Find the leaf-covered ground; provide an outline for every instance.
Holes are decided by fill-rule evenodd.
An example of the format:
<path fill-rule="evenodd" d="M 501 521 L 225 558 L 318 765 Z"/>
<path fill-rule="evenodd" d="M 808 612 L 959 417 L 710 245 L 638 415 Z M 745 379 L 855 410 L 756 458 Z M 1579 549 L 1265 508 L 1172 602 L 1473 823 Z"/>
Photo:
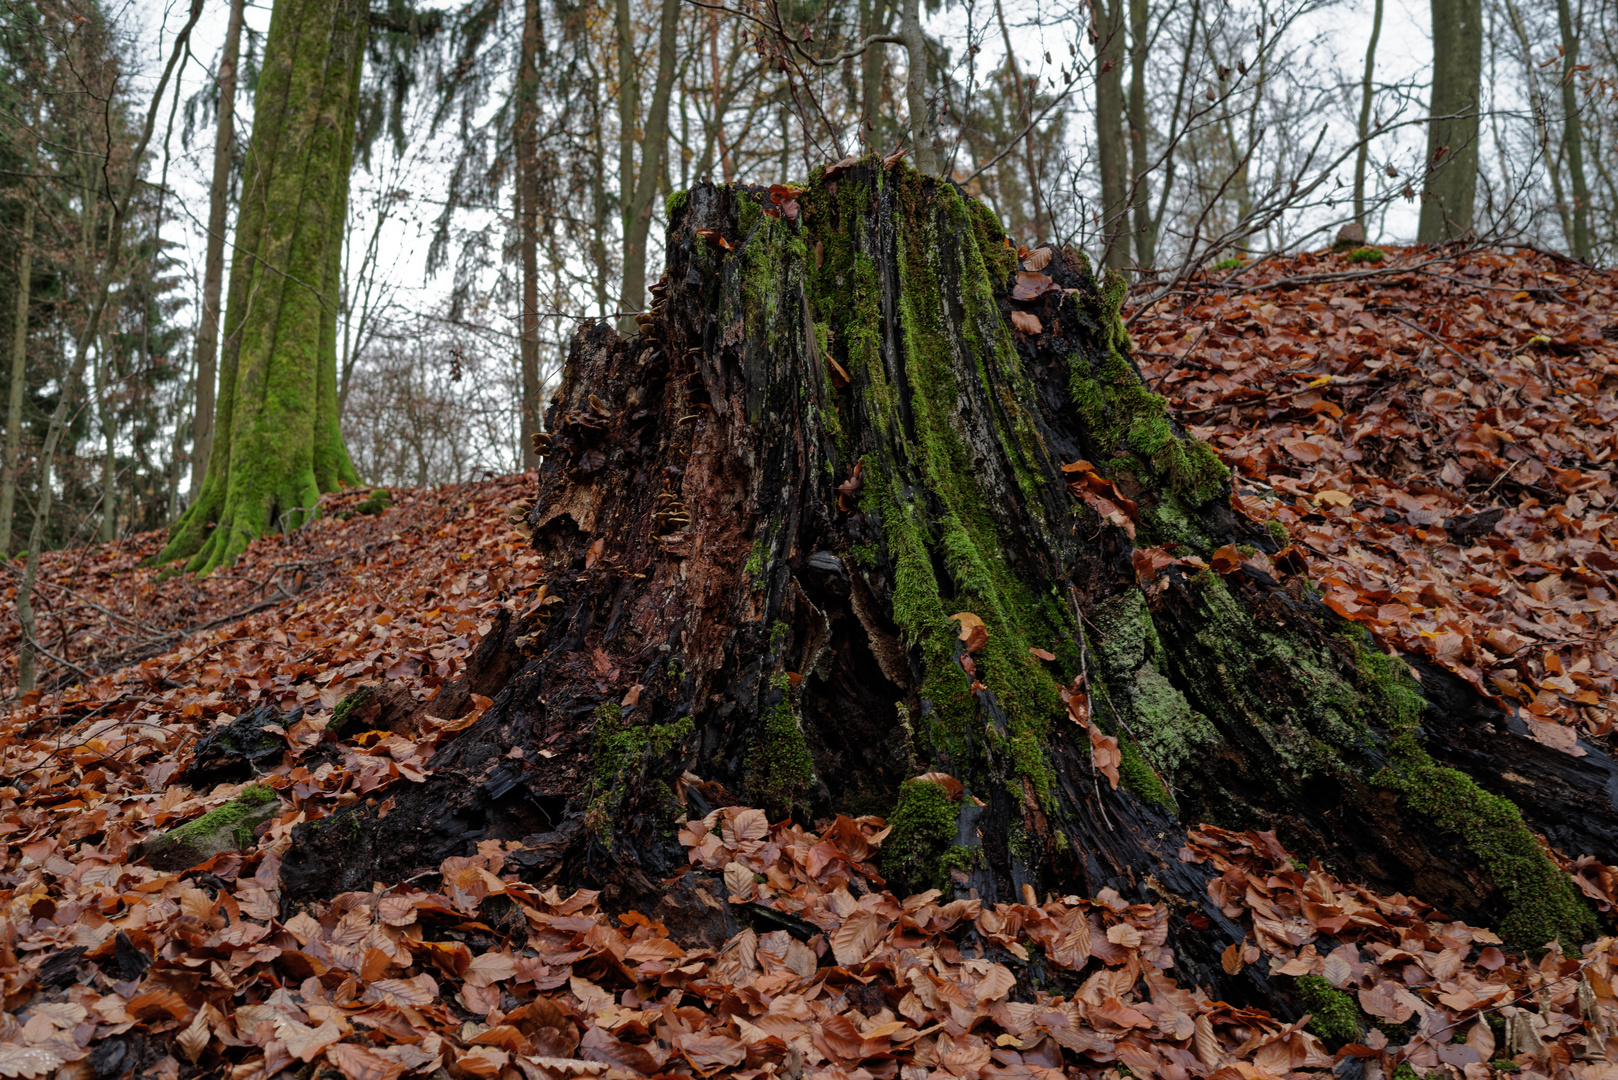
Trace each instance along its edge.
<path fill-rule="evenodd" d="M 419 880 L 387 883 L 281 919 L 277 867 L 293 826 L 429 774 L 435 747 L 475 720 L 486 699 L 441 717 L 431 707 L 504 608 L 525 610 L 540 586 L 539 560 L 505 518 L 530 487 L 521 477 L 374 499 L 362 491 L 326 500 L 324 518 L 299 534 L 257 541 L 234 569 L 199 582 L 138 567 L 159 536 L 46 556 L 40 607 L 48 692 L 17 705 L 0 726 L 0 1077 L 279 1076 L 545 1078 L 648 1075 L 935 1080 L 966 1077 L 1261 1080 L 1319 1073 L 1352 1056 L 1388 1078 L 1400 1064 L 1481 1080 L 1497 1072 L 1618 1080 L 1618 943 L 1607 939 L 1529 959 L 1405 896 L 1378 896 L 1295 859 L 1266 834 L 1194 830 L 1182 858 L 1213 864 L 1213 898 L 1250 931 L 1223 961 L 1305 980 L 1309 1025 L 1219 1003 L 1176 979 L 1164 905 L 1129 905 L 1114 893 L 997 904 L 888 893 L 878 871 L 884 822 L 841 818 L 808 830 L 735 807 L 683 827 L 692 893 L 715 905 L 771 907 L 787 929 L 745 930 L 718 949 L 679 944 L 645 914 L 602 911 L 588 891 L 565 895 L 519 883 L 494 843 Z M 1542 741 L 1578 754 L 1575 733 L 1603 742 L 1612 725 L 1614 387 L 1618 385 L 1614 275 L 1585 274 L 1541 257 L 1389 250 L 1376 276 L 1334 255 L 1262 263 L 1222 286 L 1206 282 L 1134 323 L 1141 367 L 1179 414 L 1238 470 L 1237 507 L 1288 530 L 1287 550 L 1226 554 L 1311 576 L 1335 610 L 1524 707 Z M 256 776 L 279 800 L 250 842 L 183 873 L 152 869 L 138 846 L 159 831 L 225 804 L 244 784 L 191 778 L 197 741 L 247 715 L 269 743 Z M 389 684 L 416 714 L 411 732 L 326 729 L 340 699 L 369 684 Z M 1614 870 L 1561 851 L 1596 908 L 1611 914 Z"/>
<path fill-rule="evenodd" d="M 1487 693 L 1516 702 L 1536 739 L 1577 755 L 1576 735 L 1605 736 L 1614 727 L 1614 640 L 1618 633 L 1618 513 L 1613 465 L 1618 443 L 1618 274 L 1594 272 L 1538 254 L 1485 252 L 1449 258 L 1433 250 L 1388 248 L 1380 264 L 1353 263 L 1338 254 L 1266 261 L 1151 310 L 1131 326 L 1146 379 L 1169 397 L 1192 432 L 1212 444 L 1236 473 L 1236 508 L 1255 520 L 1280 522 L 1332 609 L 1366 626 L 1392 648 L 1429 657 Z"/>

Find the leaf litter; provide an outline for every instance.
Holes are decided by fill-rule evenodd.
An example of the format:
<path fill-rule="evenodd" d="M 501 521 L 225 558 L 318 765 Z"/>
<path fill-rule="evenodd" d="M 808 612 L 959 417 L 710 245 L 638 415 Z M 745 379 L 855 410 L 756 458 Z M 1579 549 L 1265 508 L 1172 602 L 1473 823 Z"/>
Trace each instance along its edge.
<path fill-rule="evenodd" d="M 278 867 L 294 825 L 426 776 L 434 748 L 481 713 L 425 721 L 415 738 L 364 732 L 318 762 L 333 708 L 352 688 L 389 681 L 426 706 L 500 616 L 544 602 L 539 557 L 505 523 L 519 518 L 527 485 L 518 477 L 407 494 L 381 515 L 341 518 L 361 493 L 332 497 L 309 529 L 256 541 L 235 569 L 197 582 L 138 566 L 162 542 L 158 534 L 43 557 L 42 638 L 91 677 L 22 700 L 0 730 L 0 901 L 0 1077 L 265 1077 L 330 1069 L 352 1080 L 438 1075 L 506 1080 L 678 1075 L 833 1079 L 1274 1080 L 1325 1074 L 1350 1057 L 1391 1076 L 1396 1063 L 1482 1080 L 1504 1061 L 1531 1077 L 1618 1080 L 1618 953 L 1611 938 L 1531 959 L 1405 895 L 1381 896 L 1293 859 L 1269 833 L 1193 829 L 1180 857 L 1212 865 L 1210 896 L 1247 935 L 1224 951 L 1225 970 L 1321 978 L 1359 1006 L 1362 1039 L 1332 1051 L 1306 1024 L 1220 1001 L 1176 980 L 1168 904 L 1129 904 L 1115 892 L 998 903 L 888 892 L 877 868 L 886 822 L 840 817 L 813 830 L 733 806 L 679 828 L 694 886 L 742 916 L 766 908 L 797 930 L 743 928 L 720 948 L 685 948 L 645 914 L 603 911 L 594 892 L 543 890 L 515 879 L 499 842 L 444 862 L 428 882 L 382 883 L 291 914 L 280 909 Z M 1247 562 L 1314 574 L 1333 606 L 1395 647 L 1434 659 L 1555 728 L 1599 738 L 1611 725 L 1612 434 L 1614 354 L 1596 313 L 1612 311 L 1613 276 L 1571 277 L 1535 256 L 1469 255 L 1434 273 L 1200 297 L 1183 311 L 1154 311 L 1134 328 L 1141 368 L 1238 471 L 1236 508 L 1289 531 L 1275 557 L 1222 549 L 1211 558 L 1220 573 Z M 286 748 L 256 779 L 277 790 L 281 811 L 247 845 L 180 874 L 142 865 L 141 842 L 238 794 L 241 783 L 188 787 L 183 772 L 197 737 L 263 705 L 285 718 L 261 726 Z M 1555 852 L 1597 908 L 1613 911 L 1618 870 Z M 1081 462 L 1073 492 L 1132 523 L 1134 506 Z M 1272 282 L 1318 271 L 1319 258 L 1261 263 Z M 1097 739 L 1080 682 L 1063 693 L 1071 717 Z M 1143 581 L 1181 558 L 1149 548 L 1134 560 Z M 1180 933 L 1216 931 L 1193 913 Z"/>

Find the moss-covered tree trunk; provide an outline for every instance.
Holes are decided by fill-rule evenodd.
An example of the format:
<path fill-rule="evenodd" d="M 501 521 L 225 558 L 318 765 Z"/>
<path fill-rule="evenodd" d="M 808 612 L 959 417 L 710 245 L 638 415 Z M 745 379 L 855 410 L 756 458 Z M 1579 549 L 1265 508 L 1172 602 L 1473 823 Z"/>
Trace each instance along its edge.
<path fill-rule="evenodd" d="M 212 449 L 205 478 L 196 500 L 179 521 L 162 559 L 189 558 L 188 568 L 203 573 L 234 559 L 252 539 L 270 530 L 295 527 L 311 513 L 321 492 L 358 481 L 338 428 L 335 348 L 342 245 L 368 9 L 363 0 L 276 0 L 255 99 L 254 124 L 247 151 L 226 313 Z"/>
<path fill-rule="evenodd" d="M 1411 672 L 1317 602 L 1301 578 L 1280 582 L 1246 565 L 1226 575 L 1177 564 L 1139 581 L 1136 549 L 1153 545 L 1204 559 L 1231 541 L 1275 552 L 1278 539 L 1230 512 L 1225 472 L 1209 449 L 1183 437 L 1139 378 L 1119 317 L 1122 278 L 1096 282 L 1081 258 L 1059 255 L 1012 293 L 1016 261 L 991 214 L 947 182 L 868 162 L 810 183 L 797 220 L 771 215 L 762 190 L 702 186 L 671 201 L 670 260 L 650 328 L 633 341 L 600 324 L 579 332 L 549 422 L 547 457 L 527 523 L 551 570 L 542 595 L 484 643 L 470 670 L 494 706 L 434 759 L 431 780 L 396 791 L 386 817 L 363 805 L 301 830 L 282 870 L 290 902 L 418 874 L 488 838 L 523 840 L 532 877 L 605 887 L 609 901 L 650 910 L 681 932 L 721 931 L 737 915 L 686 876 L 675 823 L 736 802 L 811 821 L 840 813 L 889 817 L 881 864 L 896 892 L 940 888 L 1005 901 L 1029 888 L 1170 902 L 1177 958 L 1191 980 L 1232 1001 L 1293 1001 L 1255 965 L 1231 978 L 1217 958 L 1243 932 L 1208 899 L 1208 869 L 1179 861 L 1185 822 L 1269 828 L 1301 855 L 1381 890 L 1408 889 L 1456 915 L 1490 922 L 1522 946 L 1591 933 L 1593 920 L 1528 826 L 1572 853 L 1614 858 L 1609 759 L 1546 754 L 1514 771 L 1501 766 L 1537 743 L 1442 671 Z M 1116 482 L 1117 525 L 1071 494 L 1063 467 L 1084 461 Z M 1119 787 L 1098 766 L 1117 753 Z"/>

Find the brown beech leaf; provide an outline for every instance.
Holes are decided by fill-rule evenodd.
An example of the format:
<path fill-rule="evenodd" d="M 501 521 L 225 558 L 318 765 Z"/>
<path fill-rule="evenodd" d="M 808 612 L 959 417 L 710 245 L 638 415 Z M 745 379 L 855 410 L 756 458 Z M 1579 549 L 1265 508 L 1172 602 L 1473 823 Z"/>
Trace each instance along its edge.
<path fill-rule="evenodd" d="M 700 239 L 714 244 L 727 251 L 733 250 L 732 244 L 722 235 L 713 229 L 697 229 L 695 235 Z"/>
<path fill-rule="evenodd" d="M 1060 287 L 1048 276 L 1042 273 L 1018 272 L 1011 295 L 1014 300 L 1026 302 L 1034 300 L 1052 291 L 1060 291 Z"/>
<path fill-rule="evenodd" d="M 989 638 L 987 628 L 980 617 L 970 612 L 960 612 L 950 616 L 950 619 L 960 622 L 958 634 L 960 640 L 964 642 L 968 652 L 976 653 L 987 645 Z"/>
<path fill-rule="evenodd" d="M 1043 328 L 1039 318 L 1031 313 L 1013 309 L 1011 313 L 1011 321 L 1014 329 L 1020 332 L 1032 335 L 1037 335 L 1043 333 Z"/>
<path fill-rule="evenodd" d="M 1211 568 L 1221 575 L 1227 575 L 1233 573 L 1241 567 L 1243 558 L 1242 554 L 1235 544 L 1227 544 L 1217 549 L 1209 559 Z"/>
<path fill-rule="evenodd" d="M 1162 548 L 1135 549 L 1132 553 L 1132 559 L 1137 581 L 1143 583 L 1152 581 L 1164 569 L 1175 564 L 1177 559 Z"/>
<path fill-rule="evenodd" d="M 1028 271 L 1042 271 L 1050 263 L 1053 253 L 1052 249 L 1048 246 L 1042 246 L 1026 253 L 1022 259 L 1024 269 Z"/>
<path fill-rule="evenodd" d="M 947 795 L 951 800 L 959 799 L 964 791 L 964 786 L 961 781 L 949 774 L 938 771 L 931 771 L 917 775 L 914 779 L 938 784 L 944 788 Z"/>
<path fill-rule="evenodd" d="M 829 182 L 842 172 L 858 163 L 859 158 L 851 155 L 839 161 L 826 166 L 822 175 L 823 182 Z"/>
<path fill-rule="evenodd" d="M 325 1057 L 348 1080 L 394 1080 L 406 1070 L 402 1063 L 384 1058 L 377 1053 L 357 1045 L 346 1043 L 338 1043 L 325 1048 Z"/>

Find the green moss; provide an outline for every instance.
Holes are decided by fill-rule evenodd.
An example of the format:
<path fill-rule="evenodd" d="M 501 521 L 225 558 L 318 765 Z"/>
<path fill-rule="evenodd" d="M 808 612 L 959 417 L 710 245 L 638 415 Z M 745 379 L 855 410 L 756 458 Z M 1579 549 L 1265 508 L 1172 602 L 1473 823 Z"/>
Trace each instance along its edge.
<path fill-rule="evenodd" d="M 1499 1071 L 1515 1073 L 1521 1071 L 1522 1066 L 1514 1061 L 1507 1059 L 1496 1059 L 1490 1063 L 1491 1068 Z"/>
<path fill-rule="evenodd" d="M 1284 548 L 1291 544 L 1292 540 L 1287 526 L 1279 520 L 1271 519 L 1266 524 L 1265 528 L 1272 541 L 1276 544 L 1277 548 Z"/>
<path fill-rule="evenodd" d="M 774 682 L 781 699 L 763 712 L 761 736 L 755 741 L 746 761 L 747 791 L 751 799 L 776 815 L 783 815 L 801 807 L 802 799 L 815 781 L 814 760 L 805 740 L 800 724 L 791 707 L 789 683 L 784 675 Z"/>
<path fill-rule="evenodd" d="M 373 516 L 381 513 L 390 508 L 392 504 L 392 495 L 386 488 L 378 488 L 372 490 L 366 500 L 357 504 L 351 509 L 338 515 L 340 520 L 348 520 L 357 515 Z"/>
<path fill-rule="evenodd" d="M 1401 1062 L 1395 1067 L 1390 1080 L 1423 1080 L 1420 1076 L 1408 1062 Z"/>
<path fill-rule="evenodd" d="M 1384 253 L 1381 249 L 1370 247 L 1364 247 L 1347 252 L 1345 258 L 1350 262 L 1375 264 L 1384 261 Z"/>
<path fill-rule="evenodd" d="M 375 695 L 374 687 L 365 686 L 352 691 L 341 699 L 334 708 L 326 730 L 335 736 L 341 734 L 351 719 L 355 709 L 363 705 Z"/>
<path fill-rule="evenodd" d="M 1137 534 L 1138 544 L 1181 542 L 1203 551 L 1213 540 L 1189 513 L 1220 495 L 1229 472 L 1210 447 L 1196 439 L 1176 436 L 1167 418 L 1166 399 L 1150 391 L 1128 357 L 1133 348 L 1120 316 L 1128 284 L 1118 273 L 1109 273 L 1095 292 L 1076 291 L 1068 296 L 1069 315 L 1080 325 L 1093 330 L 1101 345 L 1101 354 L 1090 359 L 1076 354 L 1069 357 L 1069 395 L 1109 476 L 1128 471 L 1143 488 L 1158 495 L 1157 504 L 1141 508 L 1146 535 Z"/>
<path fill-rule="evenodd" d="M 897 895 L 923 891 L 929 888 L 949 889 L 948 868 L 959 864 L 960 856 L 956 855 L 947 867 L 944 861 L 956 844 L 958 807 L 941 784 L 924 780 L 911 780 L 902 785 L 897 803 L 890 819 L 891 830 L 883 845 L 881 855 L 882 872 Z"/>
<path fill-rule="evenodd" d="M 1210 269 L 1217 271 L 1226 271 L 1239 269 L 1246 265 L 1246 261 L 1239 257 L 1230 257 L 1219 261 L 1211 265 Z"/>
<path fill-rule="evenodd" d="M 1338 1044 L 1359 1041 L 1363 1027 L 1363 1020 L 1360 1011 L 1349 994 L 1332 986 L 1327 980 L 1318 976 L 1303 976 L 1296 979 L 1297 989 L 1306 1009 L 1313 1014 L 1307 1029 L 1324 1039 Z"/>
<path fill-rule="evenodd" d="M 749 236 L 764 217 L 760 206 L 756 199 L 745 193 L 738 193 L 738 211 L 737 215 L 739 232 L 745 237 Z"/>
<path fill-rule="evenodd" d="M 604 703 L 594 713 L 593 773 L 585 816 L 585 824 L 609 851 L 612 846 L 612 823 L 635 779 L 639 777 L 646 763 L 666 757 L 677 742 L 692 734 L 694 726 L 690 716 L 662 725 L 631 726 L 624 723 L 621 706 L 616 703 Z"/>
<path fill-rule="evenodd" d="M 1006 240 L 1004 228 L 993 210 L 980 200 L 968 199 L 964 202 L 970 216 L 974 237 L 992 282 L 1002 291 L 1006 289 L 1009 278 L 1018 269 L 1018 257 Z"/>
<path fill-rule="evenodd" d="M 1133 588 L 1097 604 L 1088 616 L 1096 632 L 1091 636 L 1093 651 L 1099 661 L 1098 694 L 1093 695 L 1092 708 L 1120 709 L 1129 717 L 1128 728 L 1139 744 L 1134 747 L 1156 771 L 1171 776 L 1210 746 L 1220 743 L 1220 736 L 1208 718 L 1193 708 L 1181 691 L 1163 675 L 1160 665 L 1167 662 L 1143 594 Z M 1162 784 L 1154 775 L 1152 784 L 1142 783 L 1141 798 Z"/>
<path fill-rule="evenodd" d="M 953 845 L 939 858 L 939 869 L 945 880 L 949 879 L 951 872 L 955 870 L 970 871 L 982 865 L 983 859 L 982 849 Z"/>
<path fill-rule="evenodd" d="M 1414 734 L 1407 731 L 1390 746 L 1391 763 L 1373 777 L 1373 782 L 1398 792 L 1409 807 L 1445 831 L 1459 836 L 1467 849 L 1476 856 L 1510 907 L 1497 932 L 1508 944 L 1537 949 L 1556 939 L 1569 951 L 1595 936 L 1596 920 L 1565 874 L 1545 853 L 1511 801 L 1482 790 L 1472 778 L 1456 770 L 1436 764 L 1417 743 Z"/>
<path fill-rule="evenodd" d="M 1414 731 L 1426 706 L 1406 662 L 1381 650 L 1367 631 L 1356 624 L 1350 624 L 1348 632 L 1355 647 L 1355 660 L 1359 676 L 1358 687 L 1365 700 L 1365 717 L 1395 733 Z"/>
<path fill-rule="evenodd" d="M 685 190 L 678 190 L 670 193 L 665 202 L 665 221 L 671 228 L 689 201 L 689 192 Z"/>
<path fill-rule="evenodd" d="M 147 843 L 144 849 L 144 857 L 153 868 L 168 870 L 186 869 L 225 851 L 250 849 L 254 843 L 253 829 L 274 815 L 279 806 L 279 797 L 274 790 L 264 785 L 252 784 L 245 787 L 230 801 L 192 821 L 169 830 Z"/>
<path fill-rule="evenodd" d="M 1154 804 L 1171 813 L 1177 813 L 1177 805 L 1161 779 L 1144 760 L 1134 741 L 1124 736 L 1119 736 L 1121 759 L 1119 767 L 1120 785 L 1142 800 Z"/>

